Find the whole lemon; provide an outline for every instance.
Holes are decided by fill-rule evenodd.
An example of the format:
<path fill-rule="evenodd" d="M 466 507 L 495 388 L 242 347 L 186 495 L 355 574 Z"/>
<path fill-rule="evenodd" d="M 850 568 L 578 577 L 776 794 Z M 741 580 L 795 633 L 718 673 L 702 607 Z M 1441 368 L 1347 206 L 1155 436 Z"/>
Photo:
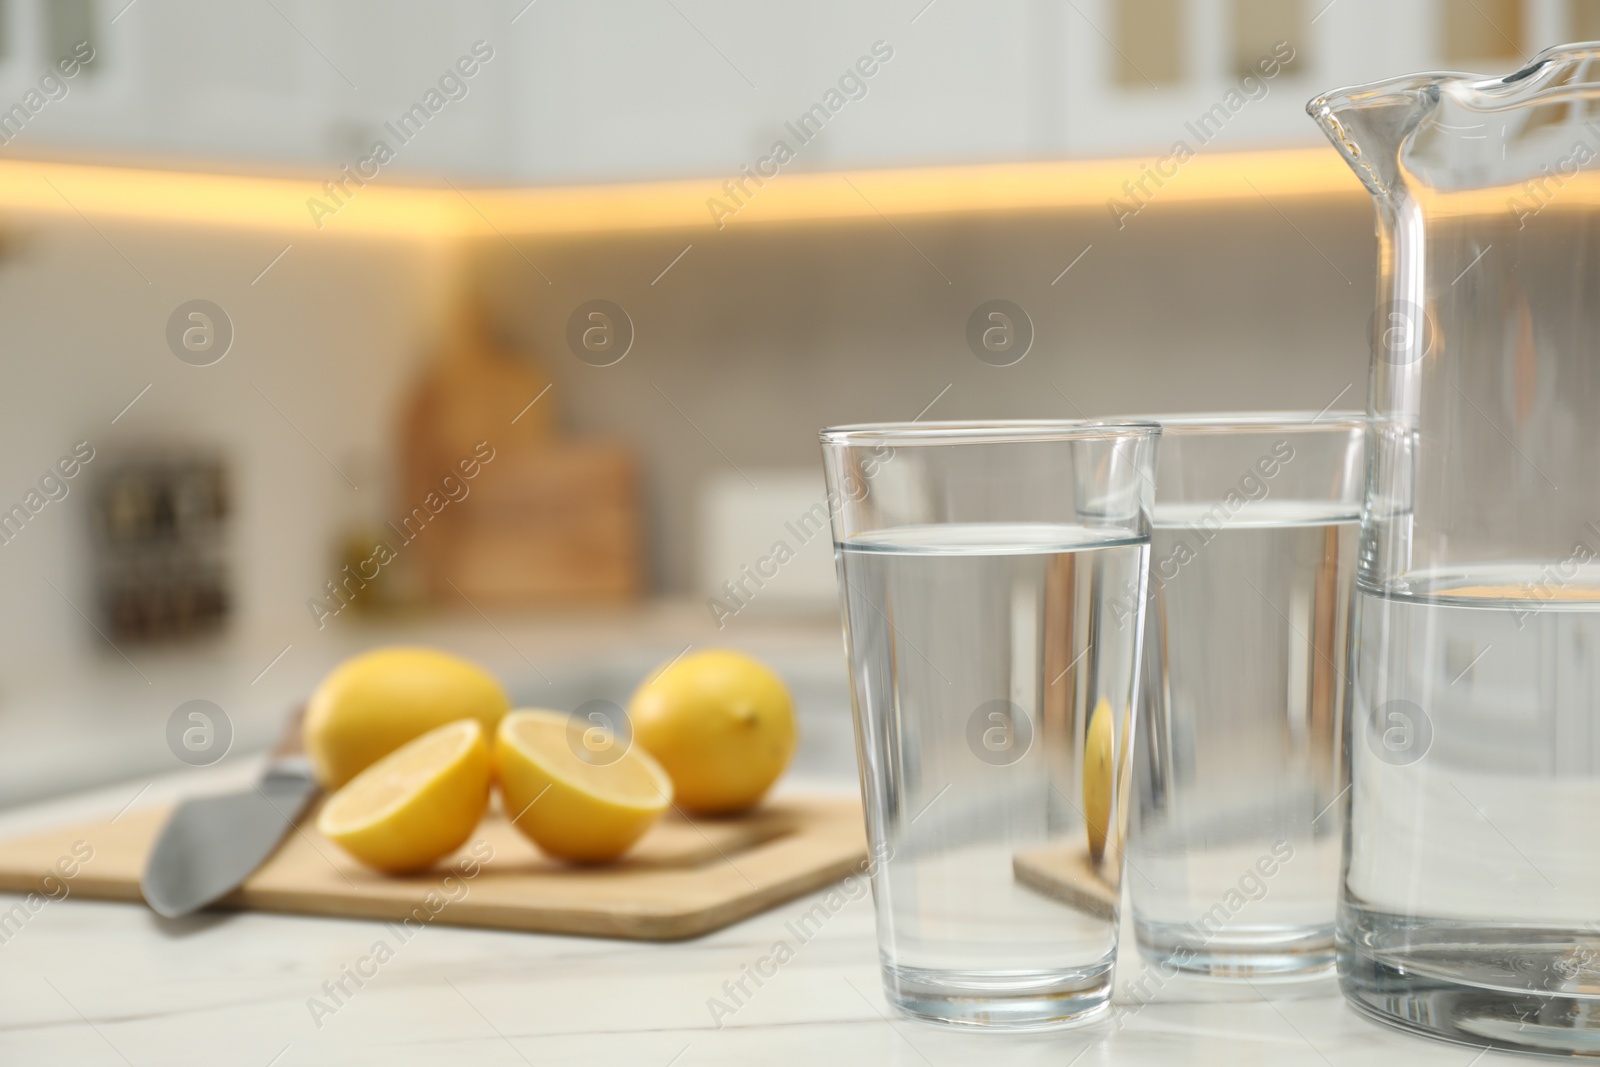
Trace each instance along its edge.
<path fill-rule="evenodd" d="M 330 790 L 339 788 L 371 764 L 414 739 L 446 723 L 465 718 L 477 719 L 490 738 L 509 706 L 508 697 L 496 679 L 475 664 L 446 652 L 420 647 L 390 647 L 375 650 L 347 659 L 322 680 L 308 702 L 303 731 L 304 747 L 322 785 Z"/>
<path fill-rule="evenodd" d="M 756 804 L 786 768 L 796 745 L 796 727 L 791 697 L 780 678 L 757 660 L 731 650 L 708 650 L 683 657 L 657 673 L 634 693 L 627 708 L 634 739 L 661 764 L 671 779 L 679 806 L 690 813 L 712 814 L 739 811 Z"/>

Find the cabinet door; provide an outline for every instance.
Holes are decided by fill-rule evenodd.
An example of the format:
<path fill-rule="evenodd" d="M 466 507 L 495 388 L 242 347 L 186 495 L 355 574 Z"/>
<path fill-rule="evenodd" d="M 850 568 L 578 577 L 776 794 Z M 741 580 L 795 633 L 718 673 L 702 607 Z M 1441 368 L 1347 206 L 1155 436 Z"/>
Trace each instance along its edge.
<path fill-rule="evenodd" d="M 1046 5 L 1036 0 L 997 0 L 979 6 L 946 0 L 864 5 L 843 0 L 761 6 L 731 0 L 652 0 L 634 3 L 537 6 L 518 25 L 530 22 L 517 65 L 517 170 L 535 181 L 557 181 L 675 176 L 733 178 L 784 142 L 794 157 L 782 169 L 815 170 L 1022 156 L 1028 154 L 1030 131 L 1040 118 L 1028 95 L 1035 73 L 1028 29 Z"/>

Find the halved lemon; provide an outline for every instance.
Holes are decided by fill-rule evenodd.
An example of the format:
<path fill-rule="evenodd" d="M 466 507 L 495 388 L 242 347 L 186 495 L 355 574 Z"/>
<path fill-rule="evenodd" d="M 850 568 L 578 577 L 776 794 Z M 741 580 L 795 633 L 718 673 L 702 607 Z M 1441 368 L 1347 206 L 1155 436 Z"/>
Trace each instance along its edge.
<path fill-rule="evenodd" d="M 475 719 L 462 719 L 431 730 L 370 765 L 329 798 L 318 816 L 317 829 L 364 864 L 390 874 L 425 869 L 465 844 L 487 809 L 491 775 L 490 754 L 481 723 Z"/>
<path fill-rule="evenodd" d="M 672 802 L 672 783 L 663 768 L 638 748 L 627 749 L 606 762 L 592 762 L 580 757 L 569 742 L 569 716 L 544 710 L 517 710 L 502 718 L 496 734 L 494 765 L 508 819 L 546 854 L 577 863 L 597 863 L 615 859 L 629 849 L 660 817 Z"/>
<path fill-rule="evenodd" d="M 1084 742 L 1082 785 L 1083 805 L 1089 851 L 1094 860 L 1099 861 L 1105 850 L 1110 831 L 1115 785 L 1115 760 L 1112 710 L 1108 700 L 1101 698 L 1091 713 Z"/>

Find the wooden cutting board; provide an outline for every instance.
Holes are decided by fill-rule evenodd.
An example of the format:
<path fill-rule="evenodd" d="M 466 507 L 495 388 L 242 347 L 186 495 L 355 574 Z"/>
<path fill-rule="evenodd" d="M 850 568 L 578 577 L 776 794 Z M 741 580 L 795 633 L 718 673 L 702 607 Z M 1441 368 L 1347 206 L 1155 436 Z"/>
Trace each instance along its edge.
<path fill-rule="evenodd" d="M 612 603 L 636 599 L 644 588 L 643 549 L 645 539 L 639 466 L 632 446 L 620 442 L 556 440 L 533 450 L 500 449 L 464 500 L 450 505 L 455 514 L 415 542 L 416 558 L 431 597 L 460 608 L 462 597 L 482 606 L 564 603 Z"/>
<path fill-rule="evenodd" d="M 1092 857 L 1086 847 L 1070 846 L 1050 846 L 1017 853 L 1013 858 L 1013 875 L 1019 883 L 1037 892 L 1062 902 L 1082 912 L 1113 923 L 1117 920 L 1121 892 L 1104 877 L 1102 865 Z"/>
<path fill-rule="evenodd" d="M 866 850 L 859 802 L 841 798 L 804 798 L 772 802 L 741 818 L 690 820 L 674 813 L 661 821 L 621 861 L 601 867 L 574 867 L 545 858 L 496 811 L 492 811 L 466 846 L 431 871 L 395 878 L 366 870 L 315 831 L 313 812 L 241 888 L 216 905 L 222 908 L 385 920 L 411 927 L 432 923 L 649 940 L 674 940 L 702 935 L 865 869 Z M 71 826 L 0 844 L 0 891 L 60 896 L 64 881 L 70 894 L 95 899 L 142 902 L 139 881 L 147 855 L 170 810 L 162 807 L 127 812 L 113 821 Z"/>
<path fill-rule="evenodd" d="M 645 589 L 644 550 L 646 534 L 639 458 L 633 445 L 619 440 L 563 440 L 557 433 L 556 410 L 563 398 L 532 353 L 507 344 L 496 332 L 480 299 L 463 296 L 440 346 L 403 401 L 396 453 L 401 459 L 401 498 L 395 505 L 398 515 L 415 514 L 426 527 L 404 548 L 431 600 L 460 609 L 463 596 L 470 604 L 507 606 L 631 601 Z M 455 476 L 462 460 L 481 459 L 481 473 L 468 482 Z M 440 510 L 437 523 L 413 511 L 431 496 Z M 453 486 L 457 496 L 442 504 Z"/>

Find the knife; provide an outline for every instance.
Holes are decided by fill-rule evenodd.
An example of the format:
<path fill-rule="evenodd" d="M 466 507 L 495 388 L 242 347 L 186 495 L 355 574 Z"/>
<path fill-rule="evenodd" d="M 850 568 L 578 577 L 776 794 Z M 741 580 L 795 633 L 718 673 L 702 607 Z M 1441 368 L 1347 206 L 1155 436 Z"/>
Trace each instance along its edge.
<path fill-rule="evenodd" d="M 152 910 L 167 918 L 179 918 L 205 907 L 234 890 L 272 854 L 319 791 L 311 766 L 301 747 L 302 708 L 291 715 L 282 738 L 269 757 L 261 778 L 252 788 L 235 793 L 197 797 L 184 801 L 170 816 L 154 846 L 141 879 L 141 892 Z"/>

